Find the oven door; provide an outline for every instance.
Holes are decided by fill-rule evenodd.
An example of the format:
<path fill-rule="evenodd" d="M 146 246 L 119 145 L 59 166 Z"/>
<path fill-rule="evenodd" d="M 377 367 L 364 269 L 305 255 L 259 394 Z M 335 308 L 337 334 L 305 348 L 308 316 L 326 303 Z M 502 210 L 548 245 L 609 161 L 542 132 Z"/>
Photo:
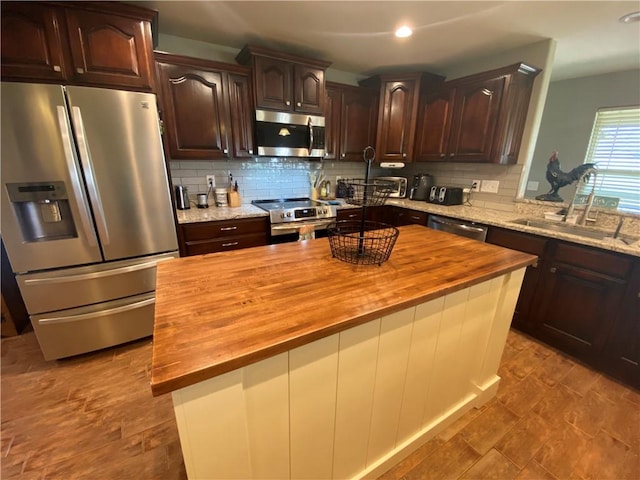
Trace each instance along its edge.
<path fill-rule="evenodd" d="M 313 226 L 314 228 L 316 238 L 322 238 L 327 236 L 327 230 L 328 226 L 335 222 L 336 218 L 329 218 L 325 219 L 294 222 L 275 224 L 271 224 L 271 244 L 291 242 L 299 240 L 299 228 L 303 226 Z"/>

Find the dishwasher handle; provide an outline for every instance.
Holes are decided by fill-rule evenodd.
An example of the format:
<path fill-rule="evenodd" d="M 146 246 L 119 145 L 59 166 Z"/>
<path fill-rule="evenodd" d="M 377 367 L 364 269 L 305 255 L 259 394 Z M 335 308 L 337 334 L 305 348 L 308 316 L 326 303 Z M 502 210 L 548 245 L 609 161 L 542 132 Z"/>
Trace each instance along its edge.
<path fill-rule="evenodd" d="M 432 228 L 450 233 L 458 234 L 467 237 L 482 241 L 486 240 L 487 228 L 483 226 L 470 225 L 460 221 L 451 220 L 431 215 L 428 221 L 428 226 Z"/>

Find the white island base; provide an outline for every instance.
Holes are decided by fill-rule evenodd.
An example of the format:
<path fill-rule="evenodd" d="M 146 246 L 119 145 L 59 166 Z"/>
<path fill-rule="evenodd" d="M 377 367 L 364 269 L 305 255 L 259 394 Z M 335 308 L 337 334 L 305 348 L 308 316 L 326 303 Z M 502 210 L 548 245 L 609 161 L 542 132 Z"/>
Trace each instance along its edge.
<path fill-rule="evenodd" d="M 513 272 L 397 312 L 238 369 L 175 391 L 172 395 L 186 470 L 190 479 L 323 479 L 376 478 L 437 434 L 471 408 L 480 406 L 495 396 L 500 378 L 496 375 L 524 274 L 523 268 Z"/>

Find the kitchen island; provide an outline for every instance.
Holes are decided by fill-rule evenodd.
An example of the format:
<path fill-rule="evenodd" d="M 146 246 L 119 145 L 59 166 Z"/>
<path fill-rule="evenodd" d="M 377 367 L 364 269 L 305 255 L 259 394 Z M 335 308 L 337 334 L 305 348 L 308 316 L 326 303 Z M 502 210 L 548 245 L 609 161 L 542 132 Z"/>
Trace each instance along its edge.
<path fill-rule="evenodd" d="M 429 439 L 469 409 L 484 404 L 495 395 L 499 381 L 496 374 L 526 265 L 533 264 L 537 257 L 414 225 L 400 228 L 399 238 L 389 260 L 380 266 L 355 266 L 332 258 L 327 238 L 177 259 L 158 265 L 151 389 L 155 395 L 171 392 L 188 478 L 342 478 L 378 475 Z"/>

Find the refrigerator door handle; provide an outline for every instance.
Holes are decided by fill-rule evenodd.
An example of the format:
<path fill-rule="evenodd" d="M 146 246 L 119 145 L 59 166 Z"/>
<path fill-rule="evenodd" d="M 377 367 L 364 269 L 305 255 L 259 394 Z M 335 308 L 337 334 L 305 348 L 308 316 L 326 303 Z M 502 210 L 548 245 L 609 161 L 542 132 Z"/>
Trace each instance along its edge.
<path fill-rule="evenodd" d="M 146 269 L 155 268 L 159 262 L 169 259 L 160 259 L 156 261 L 149 262 L 117 268 L 109 270 L 74 275 L 51 277 L 53 278 L 40 278 L 28 279 L 24 281 L 24 285 L 40 285 L 92 280 Z"/>
<path fill-rule="evenodd" d="M 96 221 L 101 240 L 103 245 L 108 245 L 110 241 L 104 210 L 99 192 L 97 183 L 95 179 L 93 165 L 84 127 L 81 111 L 79 107 L 72 107 L 72 113 L 80 157 L 85 174 L 85 177 L 94 211 Z"/>
<path fill-rule="evenodd" d="M 128 311 L 144 307 L 155 303 L 155 298 L 151 298 L 133 303 L 101 311 L 57 317 L 50 317 L 37 320 L 40 325 L 46 325 L 63 323 L 67 323 L 100 317 L 111 315 Z"/>
<path fill-rule="evenodd" d="M 64 153 L 71 182 L 71 187 L 76 198 L 76 204 L 79 212 L 80 222 L 87 238 L 89 245 L 94 247 L 98 245 L 95 231 L 91 222 L 87 204 L 76 164 L 74 158 L 70 127 L 64 106 L 57 106 L 58 120 L 60 128 Z"/>

